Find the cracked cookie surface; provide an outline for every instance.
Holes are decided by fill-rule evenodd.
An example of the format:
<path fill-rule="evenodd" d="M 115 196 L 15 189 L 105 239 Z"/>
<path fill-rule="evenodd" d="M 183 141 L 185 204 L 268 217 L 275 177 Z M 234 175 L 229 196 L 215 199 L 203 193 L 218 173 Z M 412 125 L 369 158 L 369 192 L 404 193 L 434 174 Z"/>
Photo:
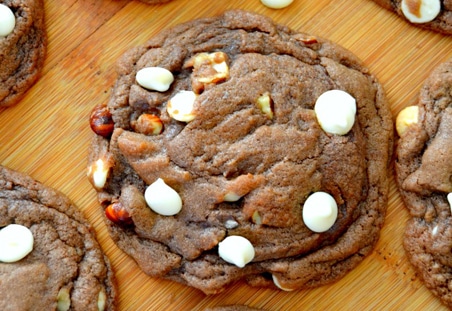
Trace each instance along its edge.
<path fill-rule="evenodd" d="M 116 290 L 112 271 L 109 262 L 95 238 L 93 229 L 67 197 L 21 173 L 0 166 L 0 231 L 12 224 L 24 226 L 32 232 L 34 242 L 32 251 L 22 259 L 12 262 L 0 262 L 0 310 L 57 310 L 57 305 L 60 310 L 115 310 Z"/>
<path fill-rule="evenodd" d="M 118 77 L 108 104 L 95 107 L 91 116 L 91 127 L 95 131 L 89 156 L 88 175 L 97 191 L 110 234 L 120 248 L 134 258 L 144 272 L 152 276 L 170 279 L 195 287 L 209 294 L 220 292 L 229 284 L 242 279 L 255 286 L 276 286 L 288 290 L 322 285 L 339 279 L 359 263 L 372 250 L 384 221 L 388 191 L 388 168 L 392 145 L 392 121 L 381 86 L 355 56 L 332 42 L 294 31 L 263 16 L 243 11 L 229 11 L 220 16 L 192 21 L 162 32 L 143 45 L 127 52 L 117 63 Z M 356 102 L 356 120 L 346 135 L 326 134 L 317 120 L 313 105 L 321 94 L 334 89 L 342 90 L 352 95 Z M 329 230 L 314 233 L 304 223 L 302 212 L 307 197 L 316 192 L 327 192 L 337 202 L 337 219 Z M 242 237 L 237 253 L 231 253 L 225 242 L 231 236 Z"/>
<path fill-rule="evenodd" d="M 452 123 L 452 58 L 436 68 L 425 82 L 421 89 L 416 107 L 418 111 L 417 116 L 406 128 L 400 136 L 396 152 L 396 165 L 397 181 L 403 200 L 413 218 L 408 222 L 405 234 L 404 245 L 411 263 L 418 272 L 427 287 L 447 305 L 452 308 L 452 293 L 451 289 L 452 279 L 452 259 L 451 255 L 452 239 L 451 223 L 452 225 L 451 209 L 452 197 L 448 195 L 452 192 L 452 169 L 450 157 L 451 153 Z"/>

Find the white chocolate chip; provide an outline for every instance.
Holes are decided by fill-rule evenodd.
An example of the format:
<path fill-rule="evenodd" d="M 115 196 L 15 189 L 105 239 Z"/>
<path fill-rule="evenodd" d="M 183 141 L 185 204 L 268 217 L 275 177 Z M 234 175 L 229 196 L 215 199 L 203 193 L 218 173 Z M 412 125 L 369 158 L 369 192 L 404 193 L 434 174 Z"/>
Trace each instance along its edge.
<path fill-rule="evenodd" d="M 64 287 L 59 290 L 57 298 L 57 310 L 60 311 L 65 311 L 69 310 L 71 304 L 70 295 L 69 289 L 66 287 Z"/>
<path fill-rule="evenodd" d="M 195 117 L 194 110 L 193 112 L 194 107 L 194 103 L 197 96 L 194 92 L 190 91 L 180 91 L 174 95 L 168 102 L 167 107 L 167 112 L 173 119 L 184 122 L 188 122 L 192 121 Z"/>
<path fill-rule="evenodd" d="M 229 263 L 233 264 L 241 268 L 243 268 L 245 265 L 253 260 L 255 253 L 253 246 L 249 240 L 241 236 L 227 236 L 223 241 L 219 243 L 218 248 L 219 256 L 224 260 Z"/>
<path fill-rule="evenodd" d="M 302 214 L 305 225 L 311 230 L 315 232 L 324 232 L 328 230 L 332 227 L 335 222 L 337 218 L 338 212 L 337 204 L 333 197 L 329 194 L 324 192 L 315 192 L 308 197 L 304 204 Z"/>
<path fill-rule="evenodd" d="M 10 224 L 2 229 L 0 232 L 0 262 L 7 262 L 9 263 L 18 261 L 22 259 L 28 255 L 33 249 L 34 238 L 31 231 L 26 227 L 21 225 L 15 224 Z"/>
<path fill-rule="evenodd" d="M 261 0 L 262 3 L 269 8 L 278 9 L 284 8 L 290 5 L 293 1 L 294 0 Z"/>
<path fill-rule="evenodd" d="M 7 6 L 3 4 L 0 4 L 0 38 L 5 37 L 11 33 L 12 33 L 15 27 L 16 20 L 14 14 L 11 9 Z"/>
<path fill-rule="evenodd" d="M 160 67 L 145 67 L 137 72 L 136 76 L 136 80 L 138 84 L 147 89 L 162 92 L 164 92 L 168 90 L 174 80 L 173 74 L 168 70 L 164 68 Z"/>
<path fill-rule="evenodd" d="M 175 214 L 179 213 L 182 207 L 182 202 L 181 198 L 177 192 L 166 184 L 160 177 L 146 189 L 145 194 L 145 199 L 149 207 L 155 212 L 161 215 L 168 216 L 177 215 Z"/>
<path fill-rule="evenodd" d="M 106 306 L 106 300 L 107 298 L 104 289 L 102 289 L 99 293 L 98 297 L 98 301 L 97 306 L 98 304 L 98 310 L 100 311 L 104 311 Z"/>
<path fill-rule="evenodd" d="M 319 124 L 325 132 L 333 134 L 344 135 L 348 133 L 353 126 L 355 121 L 356 107 L 356 100 L 351 95 L 344 91 L 340 90 L 330 90 L 320 95 L 317 100 L 314 108 Z"/>
<path fill-rule="evenodd" d="M 283 287 L 280 283 L 276 276 L 272 274 L 272 278 L 275 285 L 276 286 L 280 289 L 284 291 L 292 291 L 295 289 L 291 289 Z"/>
<path fill-rule="evenodd" d="M 425 23 L 429 22 L 433 20 L 437 17 L 441 10 L 441 0 L 402 0 L 401 4 L 401 8 L 404 15 L 410 22 L 415 23 Z"/>
<path fill-rule="evenodd" d="M 419 107 L 417 106 L 409 106 L 404 108 L 404 109 L 400 111 L 396 118 L 396 130 L 399 136 L 402 136 L 406 131 L 409 126 L 418 122 L 419 114 Z"/>

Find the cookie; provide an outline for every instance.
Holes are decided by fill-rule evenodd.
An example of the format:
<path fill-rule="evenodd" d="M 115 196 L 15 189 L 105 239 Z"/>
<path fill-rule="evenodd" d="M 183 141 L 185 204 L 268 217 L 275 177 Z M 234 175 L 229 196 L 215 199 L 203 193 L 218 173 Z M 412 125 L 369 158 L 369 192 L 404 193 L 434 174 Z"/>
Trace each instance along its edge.
<path fill-rule="evenodd" d="M 30 177 L 2 166 L 0 168 L 0 310 L 58 310 L 81 310 L 115 310 L 116 291 L 113 274 L 108 260 L 95 238 L 93 229 L 69 199 L 62 194 L 34 180 Z"/>
<path fill-rule="evenodd" d="M 4 0 L 0 2 L 0 68 L 3 68 L 0 72 L 0 107 L 6 107 L 16 104 L 24 96 L 26 92 L 38 79 L 43 67 L 45 57 L 47 42 L 44 19 L 44 6 L 42 0 Z"/>
<path fill-rule="evenodd" d="M 452 191 L 451 177 L 452 173 L 450 143 L 452 132 L 452 58 L 436 68 L 422 86 L 417 103 L 402 110 L 397 117 L 397 128 L 400 136 L 396 150 L 396 165 L 397 183 L 404 203 L 410 213 L 411 217 L 407 224 L 404 240 L 404 245 L 408 258 L 427 287 L 447 305 L 452 308 L 452 259 L 450 249 L 452 242 L 452 219 L 451 215 Z"/>
<path fill-rule="evenodd" d="M 449 35 L 452 34 L 452 0 L 398 0 L 394 1 L 388 0 L 373 0 L 379 5 L 395 13 L 409 23 L 418 27 Z"/>
<path fill-rule="evenodd" d="M 338 280 L 359 263 L 373 248 L 384 220 L 388 191 L 388 165 L 392 147 L 392 123 L 382 87 L 354 55 L 338 45 L 323 39 L 294 31 L 260 15 L 238 10 L 214 17 L 194 20 L 164 31 L 144 44 L 127 52 L 117 63 L 117 80 L 108 103 L 94 107 L 89 121 L 94 133 L 88 161 L 88 177 L 96 190 L 112 238 L 122 250 L 134 258 L 143 271 L 149 275 L 177 281 L 197 288 L 208 294 L 220 292 L 233 282 L 245 279 L 250 285 L 278 287 L 287 290 L 318 286 Z"/>

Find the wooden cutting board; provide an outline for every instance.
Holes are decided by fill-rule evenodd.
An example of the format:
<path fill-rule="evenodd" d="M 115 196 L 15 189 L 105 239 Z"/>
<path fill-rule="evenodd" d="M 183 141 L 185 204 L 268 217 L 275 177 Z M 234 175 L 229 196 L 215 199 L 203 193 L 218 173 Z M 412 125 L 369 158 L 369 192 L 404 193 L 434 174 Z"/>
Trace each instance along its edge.
<path fill-rule="evenodd" d="M 45 0 L 46 21 L 49 41 L 48 52 L 42 77 L 17 106 L 0 110 L 0 164 L 27 173 L 42 182 L 63 192 L 76 203 L 95 227 L 100 243 L 113 263 L 119 287 L 119 310 L 203 310 L 207 307 L 237 303 L 272 310 L 438 310 L 445 309 L 440 303 L 423 285 L 408 263 L 402 247 L 402 238 L 407 215 L 392 179 L 386 223 L 375 251 L 354 270 L 337 283 L 315 289 L 291 292 L 252 288 L 241 283 L 231 286 L 226 292 L 213 296 L 207 296 L 198 291 L 176 283 L 148 277 L 137 268 L 136 264 L 113 244 L 106 231 L 96 199 L 96 195 L 86 177 L 86 156 L 91 134 L 88 124 L 88 117 L 93 105 L 106 102 L 115 79 L 114 62 L 126 50 L 142 43 L 162 29 L 195 18 L 215 15 L 229 8 L 240 8 L 264 14 L 294 29 L 333 40 L 356 54 L 370 69 L 384 86 L 394 117 L 403 107 L 414 103 L 421 84 L 435 66 L 452 56 L 452 38 L 413 27 L 369 0 L 296 0 L 286 9 L 272 10 L 262 5 L 259 0 L 240 1 L 176 0 L 163 5 L 149 5 L 134 1 L 94 0 Z"/>

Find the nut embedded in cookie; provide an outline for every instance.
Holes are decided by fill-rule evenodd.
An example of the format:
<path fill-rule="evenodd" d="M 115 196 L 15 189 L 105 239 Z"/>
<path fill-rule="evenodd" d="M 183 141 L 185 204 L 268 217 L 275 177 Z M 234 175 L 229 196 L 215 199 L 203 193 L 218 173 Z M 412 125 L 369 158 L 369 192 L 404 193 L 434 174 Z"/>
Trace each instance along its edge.
<path fill-rule="evenodd" d="M 115 120 L 114 131 L 109 138 L 94 134 L 89 158 L 91 165 L 101 158 L 110 158 L 111 169 L 103 187 L 96 187 L 100 204 L 104 211 L 114 202 L 121 202 L 134 221 L 129 227 L 107 220 L 113 239 L 122 250 L 134 258 L 143 271 L 153 277 L 168 278 L 199 289 L 207 294 L 219 293 L 241 278 L 253 285 L 287 289 L 298 289 L 321 285 L 338 280 L 361 261 L 376 243 L 384 219 L 388 190 L 388 166 L 392 149 L 393 124 L 382 87 L 354 55 L 331 42 L 279 26 L 265 16 L 237 10 L 216 17 L 194 20 L 164 31 L 152 40 L 152 44 L 131 51 L 121 59 L 123 71 L 119 73 L 108 104 Z M 165 92 L 143 87 L 134 77 L 144 68 L 167 68 L 174 80 Z M 309 213 L 309 196 L 318 193 L 327 193 L 327 217 L 315 218 L 316 213 Z M 150 134 L 138 119 L 149 114 L 161 121 L 163 130 Z M 172 56 L 162 60 L 161 55 Z M 275 284 L 269 275 L 275 275 Z"/>
<path fill-rule="evenodd" d="M 0 223 L 3 227 L 0 231 L 0 310 L 54 310 L 58 305 L 59 310 L 116 310 L 116 287 L 109 260 L 103 252 L 95 237 L 91 226 L 70 200 L 61 193 L 44 185 L 21 173 L 0 166 Z"/>
<path fill-rule="evenodd" d="M 416 105 L 410 106 L 400 112 L 397 118 L 397 127 L 400 138 L 397 143 L 395 167 L 397 185 L 405 206 L 410 213 L 411 218 L 407 223 L 404 238 L 404 246 L 408 259 L 427 288 L 434 294 L 440 298 L 445 305 L 452 308 L 452 291 L 450 286 L 452 279 L 449 273 L 452 267 L 450 260 L 450 246 L 452 242 L 452 233 L 450 229 L 452 216 L 451 204 L 452 182 L 451 148 L 452 128 L 452 95 L 450 91 L 452 84 L 452 58 L 433 70 L 422 86 L 418 96 Z"/>

